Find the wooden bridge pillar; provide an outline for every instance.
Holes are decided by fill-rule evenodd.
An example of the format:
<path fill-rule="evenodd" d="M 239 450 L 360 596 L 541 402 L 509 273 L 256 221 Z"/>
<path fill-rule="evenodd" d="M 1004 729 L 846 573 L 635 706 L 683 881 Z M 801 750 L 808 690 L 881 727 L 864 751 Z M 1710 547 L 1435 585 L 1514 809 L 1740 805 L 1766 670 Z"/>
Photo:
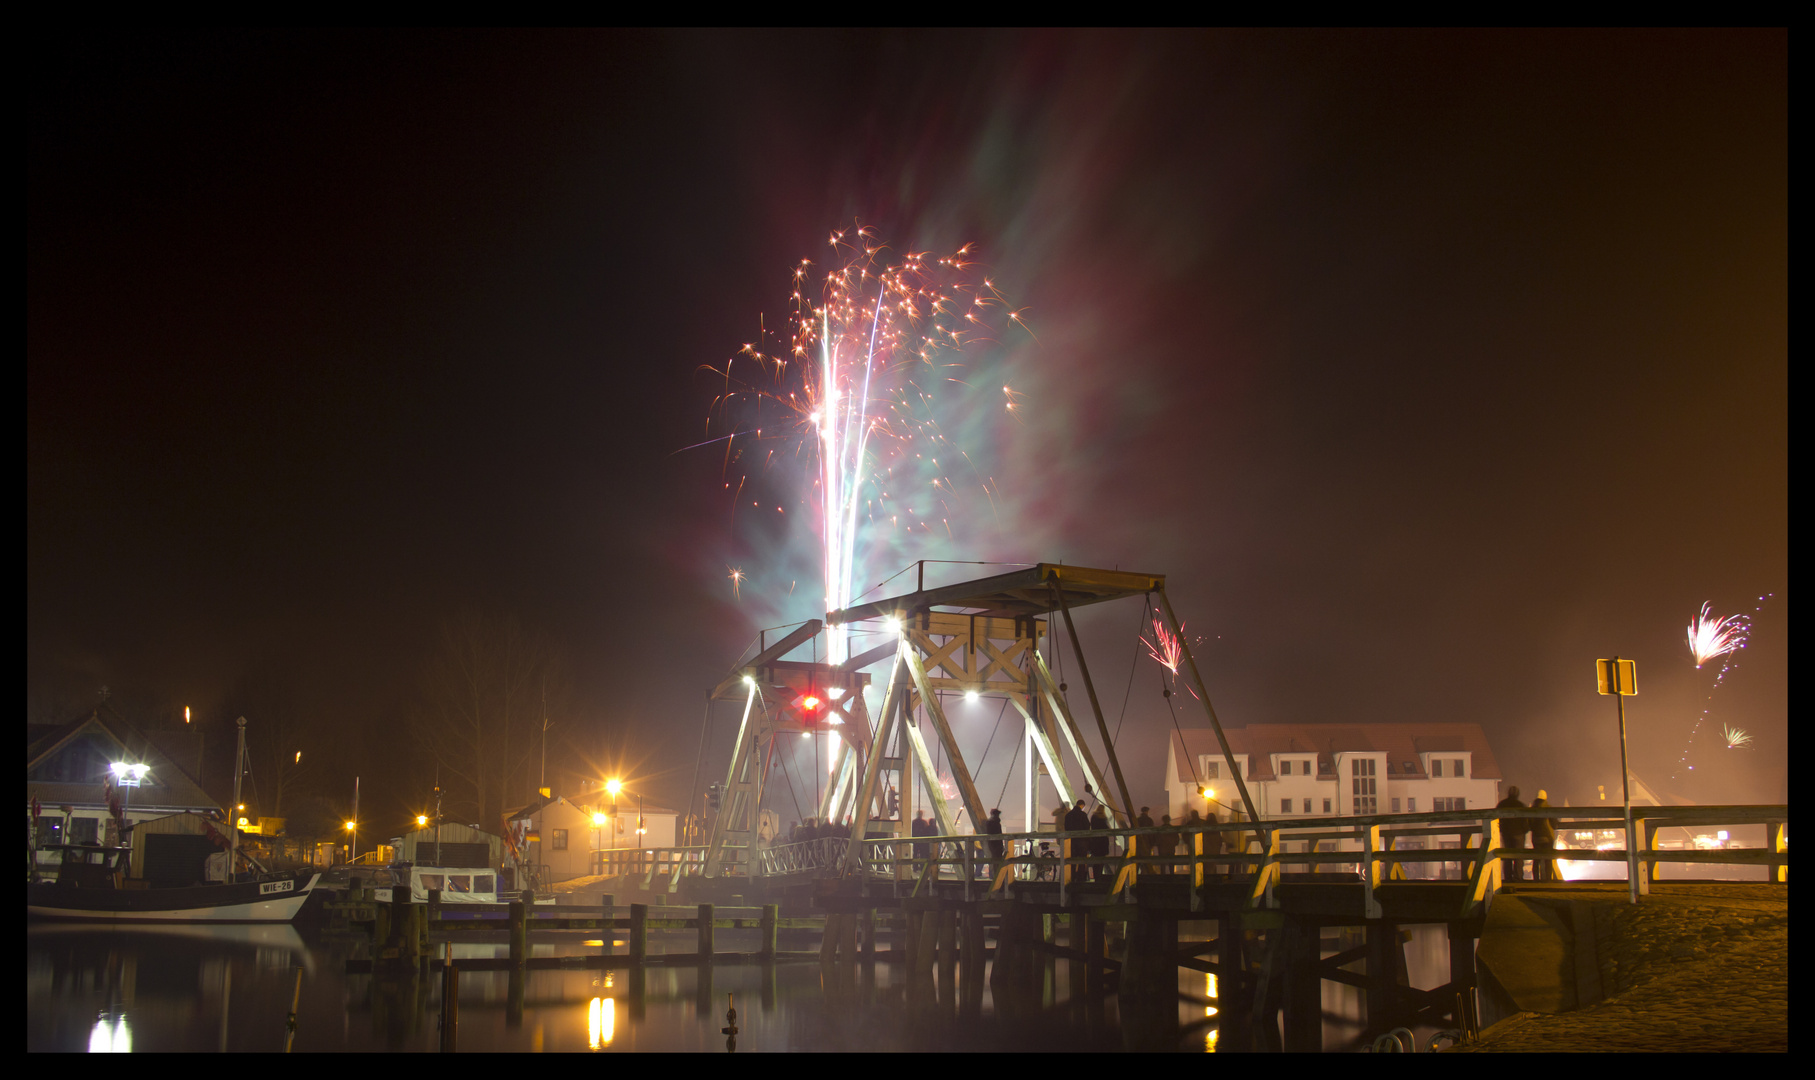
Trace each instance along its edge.
<path fill-rule="evenodd" d="M 1283 1047 L 1286 1052 L 1321 1052 L 1323 1048 L 1319 926 L 1310 919 L 1288 920 L 1285 930 L 1283 966 Z"/>
<path fill-rule="evenodd" d="M 1404 975 L 1404 953 L 1397 924 L 1381 920 L 1366 923 L 1367 972 L 1366 1007 L 1367 1030 L 1370 1036 L 1378 1036 L 1400 1025 L 1403 1006 L 1400 995 L 1395 988 L 1402 983 Z"/>
<path fill-rule="evenodd" d="M 1252 981 L 1248 972 L 1244 937 L 1237 918 L 1230 912 L 1220 912 L 1217 919 L 1219 936 L 1218 959 L 1219 963 L 1218 992 L 1219 1049 L 1230 1051 L 1246 1051 L 1252 1048 Z"/>
<path fill-rule="evenodd" d="M 631 911 L 631 923 L 629 931 L 628 950 L 632 965 L 634 970 L 640 971 L 647 954 L 647 937 L 648 905 L 632 903 L 630 907 Z"/>
<path fill-rule="evenodd" d="M 702 903 L 697 908 L 697 951 L 701 965 L 710 965 L 713 961 L 715 945 L 714 904 Z"/>

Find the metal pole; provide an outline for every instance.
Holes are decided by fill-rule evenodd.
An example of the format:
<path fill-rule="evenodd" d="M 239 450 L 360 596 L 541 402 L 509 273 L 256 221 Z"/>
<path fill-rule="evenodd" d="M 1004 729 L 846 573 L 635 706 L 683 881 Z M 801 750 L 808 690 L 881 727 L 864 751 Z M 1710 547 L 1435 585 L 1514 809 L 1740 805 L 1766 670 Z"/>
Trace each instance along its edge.
<path fill-rule="evenodd" d="M 1182 632 L 1182 627 L 1171 607 L 1164 588 L 1157 590 L 1172 631 L 1177 636 L 1185 660 L 1198 695 L 1205 710 L 1236 785 L 1249 820 L 1258 826 L 1261 819 L 1250 797 L 1249 792 L 1237 766 L 1231 749 L 1219 720 L 1215 713 L 1194 658 Z"/>
<path fill-rule="evenodd" d="M 359 818 L 359 777 L 356 775 L 355 792 L 355 799 L 353 809 L 351 837 L 350 862 L 357 858 L 357 826 Z"/>
<path fill-rule="evenodd" d="M 1613 661 L 1612 681 L 1615 693 L 1619 724 L 1622 770 L 1622 784 L 1624 805 L 1625 843 L 1627 853 L 1630 904 L 1638 904 L 1638 864 L 1630 790 L 1628 763 L 1626 729 L 1623 706 L 1624 688 L 1620 658 L 1616 655 Z"/>
<path fill-rule="evenodd" d="M 229 812 L 230 836 L 230 856 L 227 871 L 227 883 L 233 882 L 237 860 L 238 824 L 237 808 L 240 803 L 245 747 L 245 735 L 246 719 L 242 716 L 236 720 L 238 735 L 234 771 L 233 796 L 233 809 Z"/>

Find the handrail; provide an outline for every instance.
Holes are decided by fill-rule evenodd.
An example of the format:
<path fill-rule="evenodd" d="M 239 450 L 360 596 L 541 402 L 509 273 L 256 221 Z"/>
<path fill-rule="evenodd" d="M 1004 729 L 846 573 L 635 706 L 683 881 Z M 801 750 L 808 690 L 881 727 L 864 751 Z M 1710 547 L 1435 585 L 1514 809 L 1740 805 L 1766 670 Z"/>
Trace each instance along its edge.
<path fill-rule="evenodd" d="M 1402 878 L 1407 865 L 1448 864 L 1458 867 L 1467 883 L 1465 908 L 1486 902 L 1499 889 L 1503 860 L 1538 860 L 1538 849 L 1506 846 L 1500 841 L 1501 822 L 1549 819 L 1563 829 L 1625 830 L 1624 819 L 1600 807 L 1493 808 L 1422 813 L 1290 818 L 1077 831 L 879 837 L 853 841 L 841 836 L 755 849 L 727 844 L 725 869 L 762 876 L 833 871 L 852 842 L 858 845 L 856 865 L 866 888 L 884 881 L 898 894 L 915 894 L 936 881 L 963 882 L 967 898 L 979 891 L 1002 896 L 1012 883 L 1057 882 L 1063 905 L 1082 876 L 1101 876 L 1110 882 L 1109 895 L 1120 896 L 1142 878 L 1187 876 L 1196 887 L 1216 879 L 1246 884 L 1251 907 L 1277 907 L 1273 892 L 1288 868 L 1350 867 L 1362 880 L 1367 910 L 1378 911 L 1377 887 Z M 1659 863 L 1751 865 L 1766 866 L 1770 880 L 1788 881 L 1787 804 L 1634 808 L 1642 893 L 1647 891 Z M 1704 850 L 1659 849 L 1659 829 L 1708 825 L 1765 825 L 1768 834 L 1765 847 Z M 671 880 L 704 872 L 703 847 L 594 852 L 606 856 L 621 852 L 655 875 L 657 865 Z M 1543 858 L 1625 862 L 1627 851 L 1559 847 Z M 1455 847 L 1405 848 L 1398 843 L 1427 837 L 1455 837 Z M 1073 845 L 1076 840 L 1108 841 L 1106 854 L 1090 853 Z M 1195 910 L 1201 889 L 1190 890 Z"/>

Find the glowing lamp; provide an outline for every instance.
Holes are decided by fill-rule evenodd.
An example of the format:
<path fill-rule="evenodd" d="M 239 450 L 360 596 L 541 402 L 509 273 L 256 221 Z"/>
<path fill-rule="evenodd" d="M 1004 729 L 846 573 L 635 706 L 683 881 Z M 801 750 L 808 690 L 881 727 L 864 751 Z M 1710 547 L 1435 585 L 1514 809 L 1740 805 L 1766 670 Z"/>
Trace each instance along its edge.
<path fill-rule="evenodd" d="M 755 682 L 752 676 L 746 674 L 742 678 L 743 683 L 748 686 L 754 686 Z"/>
<path fill-rule="evenodd" d="M 352 832 L 355 830 L 356 824 L 354 821 L 350 820 L 344 823 L 344 826 L 347 831 Z"/>
<path fill-rule="evenodd" d="M 592 816 L 592 824 L 596 827 L 601 827 L 605 825 L 607 821 L 607 815 L 601 812 L 595 812 Z"/>
<path fill-rule="evenodd" d="M 809 712 L 817 710 L 821 704 L 821 700 L 816 696 L 809 694 L 802 699 L 802 709 Z"/>
<path fill-rule="evenodd" d="M 966 690 L 963 695 L 966 702 L 976 702 L 980 698 L 980 693 L 975 690 Z"/>
<path fill-rule="evenodd" d="M 426 815 L 418 815 L 416 818 L 416 822 L 419 827 L 426 826 L 428 820 Z"/>
<path fill-rule="evenodd" d="M 622 789 L 621 781 L 615 778 L 607 780 L 605 787 L 608 794 L 615 799 Z"/>

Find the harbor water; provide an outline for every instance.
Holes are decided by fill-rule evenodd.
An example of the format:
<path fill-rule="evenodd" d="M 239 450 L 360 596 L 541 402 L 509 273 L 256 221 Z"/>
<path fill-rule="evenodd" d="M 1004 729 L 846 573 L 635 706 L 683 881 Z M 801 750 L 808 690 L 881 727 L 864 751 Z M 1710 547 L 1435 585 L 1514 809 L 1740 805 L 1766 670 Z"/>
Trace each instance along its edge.
<path fill-rule="evenodd" d="M 1123 1016 L 1117 996 L 1086 994 L 1079 973 L 1063 960 L 1047 964 L 1039 991 L 1025 1000 L 997 1000 L 988 987 L 966 995 L 956 972 L 910 983 L 905 966 L 884 962 L 822 968 L 818 963 L 724 964 L 708 967 L 649 965 L 639 979 L 625 969 L 462 972 L 457 1047 L 461 1052 L 724 1051 L 727 1005 L 737 1008 L 737 1052 L 822 1051 L 826 1052 L 1146 1050 L 1215 1051 L 1215 977 L 1180 968 L 1176 1012 Z M 34 1051 L 283 1051 L 292 1001 L 296 1001 L 295 1051 L 436 1051 L 440 1043 L 442 977 L 347 974 L 346 960 L 366 953 L 358 941 L 285 925 L 172 926 L 98 929 L 70 924 L 32 924 L 27 930 L 27 1049 Z M 1364 1023 L 1362 990 L 1327 980 L 1323 983 L 1326 1050 L 1360 1049 Z M 1417 927 L 1405 945 L 1409 981 L 1421 989 L 1447 980 L 1448 944 L 1441 927 Z M 598 938 L 577 934 L 530 946 L 534 956 L 597 955 Z M 503 941 L 455 946 L 455 959 L 507 956 Z M 720 949 L 756 948 L 733 932 L 720 934 Z M 694 943 L 677 935 L 668 948 L 689 952 Z M 1326 956 L 1346 942 L 1326 938 Z"/>

